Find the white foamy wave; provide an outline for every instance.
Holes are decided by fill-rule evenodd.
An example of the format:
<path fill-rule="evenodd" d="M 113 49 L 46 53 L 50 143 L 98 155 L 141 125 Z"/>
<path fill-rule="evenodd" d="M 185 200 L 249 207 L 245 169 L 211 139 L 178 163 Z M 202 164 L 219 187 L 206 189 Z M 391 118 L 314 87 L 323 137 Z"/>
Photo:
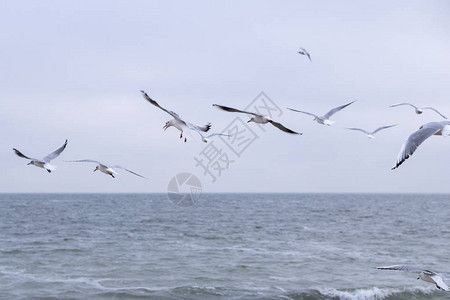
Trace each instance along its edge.
<path fill-rule="evenodd" d="M 434 287 L 418 287 L 396 288 L 382 288 L 375 287 L 371 288 L 364 289 L 346 290 L 340 290 L 329 288 L 317 289 L 321 294 L 326 297 L 338 298 L 342 300 L 371 300 L 375 299 L 378 300 L 385 299 L 391 296 L 398 296 L 402 294 L 406 294 L 410 295 L 415 294 L 420 294 L 425 295 L 433 293 L 435 289 Z"/>

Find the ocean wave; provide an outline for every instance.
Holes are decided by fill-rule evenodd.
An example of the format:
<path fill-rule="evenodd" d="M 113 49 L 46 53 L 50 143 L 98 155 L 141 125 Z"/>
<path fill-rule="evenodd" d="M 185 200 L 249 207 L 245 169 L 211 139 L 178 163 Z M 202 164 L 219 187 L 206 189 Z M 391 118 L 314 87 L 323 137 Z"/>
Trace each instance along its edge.
<path fill-rule="evenodd" d="M 432 293 L 439 292 L 433 287 L 407 287 L 403 288 L 381 287 L 370 287 L 372 288 L 352 289 L 347 289 L 321 288 L 296 295 L 299 297 L 291 297 L 294 295 L 287 295 L 294 299 L 322 299 L 345 300 L 384 300 L 395 299 L 397 300 L 406 299 L 404 300 L 429 298 Z"/>

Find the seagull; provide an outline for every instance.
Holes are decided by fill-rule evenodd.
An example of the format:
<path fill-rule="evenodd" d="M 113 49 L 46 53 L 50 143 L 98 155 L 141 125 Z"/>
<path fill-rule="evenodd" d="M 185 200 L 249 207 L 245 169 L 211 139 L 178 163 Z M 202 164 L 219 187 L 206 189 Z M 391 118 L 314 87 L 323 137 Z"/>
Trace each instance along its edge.
<path fill-rule="evenodd" d="M 60 147 L 51 153 L 44 157 L 45 158 L 39 159 L 31 158 L 25 155 L 18 150 L 14 148 L 13 149 L 18 156 L 26 159 L 30 159 L 31 160 L 28 164 L 28 165 L 32 165 L 45 169 L 50 173 L 54 170 L 56 169 L 56 167 L 50 164 L 50 161 L 54 159 L 60 155 L 62 151 L 66 148 L 68 140 L 66 139 L 64 144 Z"/>
<path fill-rule="evenodd" d="M 441 135 L 445 137 L 450 135 L 450 121 L 444 121 L 440 122 L 433 122 L 427 123 L 421 126 L 418 131 L 412 133 L 404 143 L 401 148 L 396 161 L 395 165 L 392 169 L 398 168 L 401 164 L 413 154 L 420 144 L 424 142 L 428 138 L 433 135 Z"/>
<path fill-rule="evenodd" d="M 307 51 L 306 49 L 300 47 L 298 53 L 302 55 L 306 55 L 309 59 L 312 63 L 312 61 L 310 55 Z"/>
<path fill-rule="evenodd" d="M 376 138 L 374 136 L 374 134 L 382 130 L 393 127 L 399 125 L 397 124 L 393 125 L 389 125 L 380 127 L 375 130 L 371 132 L 369 132 L 363 129 L 359 128 L 345 128 L 347 129 L 356 131 L 360 131 L 366 133 L 368 138 L 372 139 Z"/>
<path fill-rule="evenodd" d="M 320 117 L 312 113 L 301 111 L 295 109 L 287 108 L 288 109 L 295 112 L 298 112 L 313 116 L 314 117 L 314 121 L 316 121 L 320 124 L 326 125 L 330 126 L 336 122 L 329 120 L 329 118 L 337 112 L 343 109 L 356 101 L 356 100 L 349 103 L 332 109 L 324 115 Z"/>
<path fill-rule="evenodd" d="M 447 119 L 447 117 L 442 114 L 436 109 L 432 107 L 426 107 L 420 108 L 415 106 L 415 105 L 408 103 L 400 103 L 398 104 L 390 105 L 390 107 L 395 107 L 403 105 L 407 105 L 413 107 L 415 110 L 416 114 L 422 114 L 424 110 L 428 109 L 431 110 L 432 110 L 438 114 L 445 119 Z"/>
<path fill-rule="evenodd" d="M 200 136 L 201 136 L 201 140 L 205 143 L 207 143 L 211 137 L 216 136 L 226 136 L 230 137 L 231 135 L 220 133 L 214 133 L 207 136 L 205 136 L 199 131 L 197 131 Z"/>
<path fill-rule="evenodd" d="M 302 135 L 302 133 L 299 133 L 285 127 L 281 124 L 272 120 L 269 116 L 267 116 L 251 112 L 241 110 L 229 107 L 216 104 L 212 104 L 222 110 L 230 112 L 235 112 L 248 114 L 254 116 L 249 120 L 246 123 L 253 122 L 260 124 L 265 124 L 270 123 L 274 126 L 283 131 L 290 134 L 297 134 Z"/>
<path fill-rule="evenodd" d="M 419 273 L 417 280 L 422 279 L 423 281 L 435 284 L 438 289 L 446 291 L 450 291 L 449 287 L 447 285 L 442 279 L 450 280 L 449 275 L 440 273 L 436 273 L 432 271 L 420 268 L 415 266 L 405 265 L 392 265 L 394 266 L 377 267 L 377 269 L 386 270 L 396 270 L 414 273 Z"/>
<path fill-rule="evenodd" d="M 94 160 L 86 159 L 82 159 L 84 160 L 64 161 L 67 162 L 89 162 L 96 163 L 98 164 L 94 170 L 94 172 L 98 170 L 114 178 L 116 177 L 113 175 L 118 175 L 118 173 L 114 170 L 117 169 L 122 169 L 131 173 L 137 176 L 147 179 L 149 179 L 132 171 L 118 165 L 109 166 L 98 161 Z"/>
<path fill-rule="evenodd" d="M 195 131 L 200 132 L 198 131 L 206 132 L 211 128 L 211 124 L 209 123 L 203 126 L 198 126 L 188 122 L 181 119 L 178 114 L 172 111 L 170 111 L 162 107 L 154 100 L 149 97 L 148 94 L 141 90 L 141 92 L 144 98 L 152 104 L 157 107 L 164 111 L 173 117 L 174 119 L 170 120 L 164 125 L 163 129 L 165 130 L 170 127 L 173 126 L 178 129 L 181 133 L 180 136 L 180 140 L 183 136 L 183 128 L 188 128 Z M 188 141 L 187 140 L 185 136 L 184 142 Z"/>

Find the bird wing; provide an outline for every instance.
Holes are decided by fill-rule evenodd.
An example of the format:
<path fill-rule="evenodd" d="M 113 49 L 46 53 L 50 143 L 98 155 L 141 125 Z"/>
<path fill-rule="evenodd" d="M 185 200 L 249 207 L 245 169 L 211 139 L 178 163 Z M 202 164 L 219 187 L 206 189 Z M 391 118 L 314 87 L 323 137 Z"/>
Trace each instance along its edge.
<path fill-rule="evenodd" d="M 391 266 L 377 267 L 377 269 L 386 270 L 395 270 L 408 272 L 417 273 L 423 272 L 429 275 L 436 275 L 436 273 L 432 271 L 420 268 L 420 267 L 409 265 L 393 265 Z"/>
<path fill-rule="evenodd" d="M 220 133 L 214 133 L 209 135 L 205 138 L 210 138 L 214 136 L 228 136 L 228 137 L 232 135 Z"/>
<path fill-rule="evenodd" d="M 299 133 L 292 130 L 288 128 L 287 128 L 281 124 L 277 122 L 273 121 L 269 121 L 272 125 L 285 132 L 291 134 L 297 134 L 302 135 L 302 133 Z"/>
<path fill-rule="evenodd" d="M 345 128 L 351 130 L 359 131 L 363 132 L 367 134 L 371 134 L 365 130 L 364 130 L 360 128 Z"/>
<path fill-rule="evenodd" d="M 89 159 L 84 159 L 80 160 L 74 160 L 70 161 L 64 160 L 64 162 L 89 162 L 96 163 L 106 168 L 108 168 L 108 166 L 98 161 Z"/>
<path fill-rule="evenodd" d="M 52 160 L 59 156 L 63 151 L 66 148 L 68 140 L 66 139 L 64 144 L 54 151 L 43 158 L 43 161 L 47 163 L 48 163 Z"/>
<path fill-rule="evenodd" d="M 174 118 L 182 122 L 182 123 L 186 123 L 182 120 L 181 120 L 178 114 L 172 111 L 166 109 L 159 105 L 155 100 L 151 99 L 145 91 L 141 90 L 141 93 L 146 100 L 155 106 L 159 108 L 164 111 L 170 115 Z"/>
<path fill-rule="evenodd" d="M 111 166 L 112 169 L 116 168 L 118 169 L 122 169 L 131 173 L 142 178 L 148 179 L 148 178 L 134 172 L 130 170 L 125 168 L 118 165 Z"/>
<path fill-rule="evenodd" d="M 397 104 L 391 105 L 388 107 L 395 107 L 403 105 L 407 105 L 412 107 L 416 109 L 418 108 L 414 105 L 409 103 L 399 103 Z"/>
<path fill-rule="evenodd" d="M 348 106 L 356 101 L 357 100 L 353 101 L 344 105 L 331 109 L 329 112 L 324 115 L 324 118 L 329 119 L 332 115 Z"/>
<path fill-rule="evenodd" d="M 428 138 L 443 129 L 443 125 L 442 124 L 434 122 L 423 125 L 420 129 L 409 136 L 402 146 L 398 155 L 395 165 L 392 169 L 398 168 L 401 164 L 413 154 L 420 144 L 424 142 Z"/>
<path fill-rule="evenodd" d="M 202 126 L 198 126 L 188 122 L 185 122 L 186 126 L 190 129 L 199 132 L 199 131 L 208 132 L 211 127 L 211 123 L 207 123 L 206 125 Z"/>
<path fill-rule="evenodd" d="M 18 155 L 20 157 L 27 159 L 38 161 L 41 161 L 33 158 L 31 158 L 25 155 L 18 150 L 14 148 L 13 149 L 16 155 Z"/>
<path fill-rule="evenodd" d="M 304 51 L 307 56 L 312 63 L 311 57 L 309 53 L 310 52 L 305 51 L 307 50 L 305 48 Z"/>
<path fill-rule="evenodd" d="M 374 134 L 382 130 L 393 127 L 399 125 L 397 124 L 393 125 L 389 125 L 380 127 L 373 131 L 372 134 Z"/>
<path fill-rule="evenodd" d="M 425 107 L 422 109 L 427 109 L 435 111 L 435 112 L 445 119 L 447 119 L 447 117 L 442 114 L 436 109 L 432 107 Z"/>
<path fill-rule="evenodd" d="M 450 291 L 449 287 L 447 285 L 443 280 L 443 279 L 440 275 L 436 274 L 436 275 L 429 276 L 435 281 L 437 287 L 445 291 Z"/>
<path fill-rule="evenodd" d="M 301 113 L 313 116 L 316 118 L 320 118 L 318 116 L 312 113 L 307 112 L 294 109 L 288 108 L 287 109 L 292 111 Z"/>
<path fill-rule="evenodd" d="M 256 116 L 262 116 L 262 115 L 255 113 L 242 110 L 221 105 L 215 104 L 212 105 L 215 106 L 222 110 L 229 112 L 235 112 L 248 114 Z"/>

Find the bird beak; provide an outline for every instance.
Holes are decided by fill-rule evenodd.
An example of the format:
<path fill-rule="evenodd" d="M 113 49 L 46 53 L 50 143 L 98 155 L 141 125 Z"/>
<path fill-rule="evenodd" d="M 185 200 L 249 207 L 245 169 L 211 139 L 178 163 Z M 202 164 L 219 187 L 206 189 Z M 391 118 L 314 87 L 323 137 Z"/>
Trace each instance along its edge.
<path fill-rule="evenodd" d="M 168 128 L 167 125 L 164 125 L 162 129 L 164 129 L 164 131 Z"/>
<path fill-rule="evenodd" d="M 31 165 L 33 163 L 31 162 L 30 162 L 26 165 Z"/>
<path fill-rule="evenodd" d="M 252 120 L 248 120 L 247 123 L 248 123 Z"/>
<path fill-rule="evenodd" d="M 419 277 L 416 279 L 419 280 L 421 278 Z"/>
<path fill-rule="evenodd" d="M 95 170 L 93 172 L 97 171 L 97 169 L 93 169 Z"/>

